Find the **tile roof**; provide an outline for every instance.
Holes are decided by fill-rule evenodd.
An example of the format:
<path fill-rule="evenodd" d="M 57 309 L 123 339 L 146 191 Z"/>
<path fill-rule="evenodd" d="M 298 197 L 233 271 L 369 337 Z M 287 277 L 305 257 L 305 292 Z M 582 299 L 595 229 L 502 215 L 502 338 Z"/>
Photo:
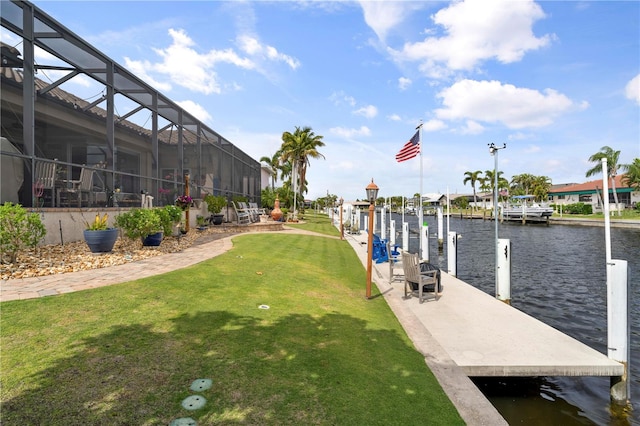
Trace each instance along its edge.
<path fill-rule="evenodd" d="M 559 193 L 591 192 L 595 192 L 596 188 L 597 189 L 601 190 L 603 186 L 602 179 L 600 179 L 577 184 L 571 184 L 557 188 L 554 188 L 549 191 L 549 195 L 553 195 Z M 615 185 L 617 189 L 625 188 L 629 188 L 628 186 L 623 184 L 622 181 L 624 174 L 615 176 Z M 609 190 L 612 186 L 609 180 Z"/>

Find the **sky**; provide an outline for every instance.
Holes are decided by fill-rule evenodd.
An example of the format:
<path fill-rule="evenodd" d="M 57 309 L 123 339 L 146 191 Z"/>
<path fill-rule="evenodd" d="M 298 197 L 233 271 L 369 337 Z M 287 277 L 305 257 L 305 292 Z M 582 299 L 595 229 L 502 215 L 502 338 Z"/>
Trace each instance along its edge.
<path fill-rule="evenodd" d="M 432 193 L 473 193 L 470 184 L 463 184 L 466 171 L 493 170 L 495 158 L 489 154 L 488 143 L 507 147 L 498 151 L 498 168 L 507 179 L 523 173 L 549 177 L 553 184 L 586 182 L 590 156 L 606 145 L 621 151 L 619 162 L 626 165 L 640 156 L 640 1 L 428 1 L 424 2 L 322 1 L 44 1 L 33 3 L 82 38 L 156 88 L 256 160 L 273 155 L 281 145 L 283 132 L 308 125 L 326 144 L 318 150 L 325 158 L 309 160 L 307 199 L 317 199 L 330 193 L 349 201 L 365 198 L 365 188 L 373 178 L 383 197 Z M 422 123 L 422 155 L 399 164 L 394 157 Z M 96 94 L 91 82 L 75 78 L 74 93 Z M 124 104 L 115 106 L 121 116 L 136 106 Z"/>

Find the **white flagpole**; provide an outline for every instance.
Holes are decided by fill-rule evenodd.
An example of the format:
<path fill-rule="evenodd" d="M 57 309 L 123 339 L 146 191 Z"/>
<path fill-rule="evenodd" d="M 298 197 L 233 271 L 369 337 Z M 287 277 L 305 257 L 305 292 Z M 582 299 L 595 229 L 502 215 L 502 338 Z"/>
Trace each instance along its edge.
<path fill-rule="evenodd" d="M 419 199 L 419 228 L 420 232 L 419 239 L 419 256 L 423 255 L 422 254 L 422 236 L 424 232 L 423 206 L 422 198 L 423 194 L 423 167 L 422 144 L 422 128 L 423 124 L 421 119 L 420 123 L 417 128 L 419 132 L 420 160 L 420 182 L 419 186 L 420 190 Z"/>

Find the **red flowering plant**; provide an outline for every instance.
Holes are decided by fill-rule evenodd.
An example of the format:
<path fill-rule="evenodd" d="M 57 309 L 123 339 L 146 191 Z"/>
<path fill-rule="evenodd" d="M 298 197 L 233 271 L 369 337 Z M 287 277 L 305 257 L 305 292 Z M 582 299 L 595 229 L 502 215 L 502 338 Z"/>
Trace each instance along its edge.
<path fill-rule="evenodd" d="M 175 201 L 175 205 L 179 207 L 183 210 L 187 209 L 191 206 L 193 202 L 193 198 L 190 196 L 186 195 L 182 195 L 178 197 L 177 197 Z"/>

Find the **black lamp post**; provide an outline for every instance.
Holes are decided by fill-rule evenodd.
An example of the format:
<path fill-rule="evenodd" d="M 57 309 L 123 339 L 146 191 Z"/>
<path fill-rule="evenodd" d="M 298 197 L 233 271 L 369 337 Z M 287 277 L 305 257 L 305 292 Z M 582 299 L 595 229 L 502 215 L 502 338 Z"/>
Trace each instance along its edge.
<path fill-rule="evenodd" d="M 375 210 L 375 203 L 379 189 L 375 184 L 372 177 L 371 183 L 366 188 L 367 199 L 369 200 L 369 214 L 368 237 L 367 273 L 366 290 L 366 297 L 368 300 L 371 296 L 371 286 L 373 243 L 373 230 L 374 222 L 373 218 Z"/>

